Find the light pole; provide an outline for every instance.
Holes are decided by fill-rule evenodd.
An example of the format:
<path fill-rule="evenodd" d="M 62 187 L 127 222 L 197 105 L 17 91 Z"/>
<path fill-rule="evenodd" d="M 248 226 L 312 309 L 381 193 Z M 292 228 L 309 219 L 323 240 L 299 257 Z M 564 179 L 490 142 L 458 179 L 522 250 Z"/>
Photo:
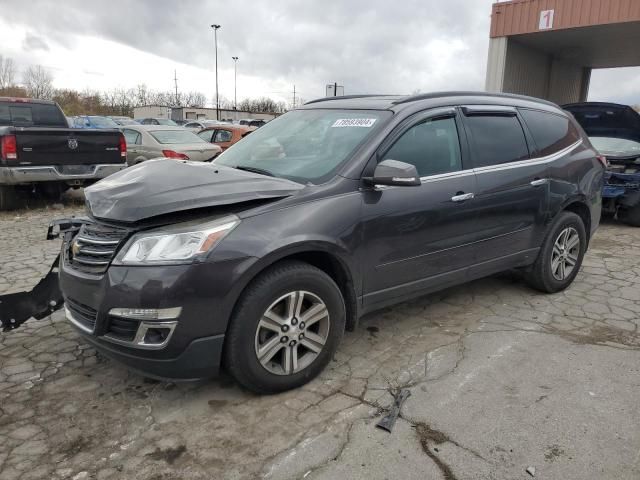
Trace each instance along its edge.
<path fill-rule="evenodd" d="M 214 30 L 215 55 L 215 65 L 216 87 L 216 119 L 219 120 L 219 104 L 218 81 L 218 66 L 217 43 L 217 30 L 222 26 L 217 24 L 212 24 L 211 26 Z"/>
<path fill-rule="evenodd" d="M 232 58 L 234 61 L 234 109 L 237 110 L 237 62 L 239 58 L 240 57 L 234 56 Z"/>

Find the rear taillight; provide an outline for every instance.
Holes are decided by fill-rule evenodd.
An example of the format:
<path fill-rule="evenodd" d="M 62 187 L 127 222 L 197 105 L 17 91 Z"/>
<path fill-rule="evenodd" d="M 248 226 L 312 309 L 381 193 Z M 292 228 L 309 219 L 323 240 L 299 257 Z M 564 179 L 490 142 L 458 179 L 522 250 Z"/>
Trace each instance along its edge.
<path fill-rule="evenodd" d="M 119 142 L 119 147 L 120 155 L 122 158 L 126 158 L 127 154 L 127 147 L 124 135 L 120 133 Z"/>
<path fill-rule="evenodd" d="M 176 152 L 172 150 L 162 150 L 162 151 L 164 157 L 174 159 L 189 160 L 189 157 L 185 154 Z"/>
<path fill-rule="evenodd" d="M 606 169 L 610 166 L 606 157 L 601 155 L 597 155 L 596 158 L 598 159 L 605 169 Z"/>
<path fill-rule="evenodd" d="M 0 145 L 1 151 L 1 158 L 8 160 L 17 160 L 17 144 L 15 135 L 6 135 L 1 137 L 1 141 Z"/>

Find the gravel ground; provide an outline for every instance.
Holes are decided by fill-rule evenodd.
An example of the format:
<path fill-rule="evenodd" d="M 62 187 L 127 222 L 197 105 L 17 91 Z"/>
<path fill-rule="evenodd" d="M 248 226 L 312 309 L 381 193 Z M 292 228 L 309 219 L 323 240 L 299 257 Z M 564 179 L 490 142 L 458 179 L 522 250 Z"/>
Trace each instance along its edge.
<path fill-rule="evenodd" d="M 640 470 L 640 230 L 609 222 L 600 228 L 574 286 L 562 293 L 547 296 L 528 289 L 515 275 L 506 274 L 468 284 L 381 311 L 363 319 L 356 332 L 347 333 L 335 359 L 321 376 L 300 390 L 262 398 L 240 390 L 228 377 L 197 383 L 166 383 L 145 379 L 96 354 L 72 329 L 60 312 L 12 332 L 0 333 L 0 479 L 105 479 L 366 478 L 523 479 L 531 477 L 565 479 L 639 479 Z M 43 239 L 49 219 L 83 212 L 78 205 L 0 214 L 0 294 L 31 288 L 48 270 L 60 243 Z M 392 400 L 391 391 L 402 387 L 412 391 L 391 434 L 374 427 Z"/>

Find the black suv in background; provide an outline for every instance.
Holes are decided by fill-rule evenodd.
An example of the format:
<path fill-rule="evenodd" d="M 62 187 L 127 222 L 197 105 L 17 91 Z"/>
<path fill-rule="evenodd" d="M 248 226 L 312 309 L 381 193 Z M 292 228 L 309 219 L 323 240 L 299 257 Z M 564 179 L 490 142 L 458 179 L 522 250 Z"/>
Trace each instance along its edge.
<path fill-rule="evenodd" d="M 86 190 L 88 215 L 80 227 L 67 230 L 61 256 L 59 279 L 68 319 L 97 349 L 150 376 L 189 379 L 212 376 L 222 363 L 243 386 L 258 392 L 276 392 L 300 386 L 316 376 L 329 363 L 346 328 L 352 329 L 361 315 L 388 305 L 508 269 L 521 268 L 533 288 L 554 293 L 568 287 L 575 278 L 600 217 L 604 167 L 590 143 L 573 119 L 554 104 L 527 97 L 458 92 L 412 96 L 359 96 L 317 100 L 273 120 L 222 154 L 212 163 L 152 160 L 118 173 Z"/>

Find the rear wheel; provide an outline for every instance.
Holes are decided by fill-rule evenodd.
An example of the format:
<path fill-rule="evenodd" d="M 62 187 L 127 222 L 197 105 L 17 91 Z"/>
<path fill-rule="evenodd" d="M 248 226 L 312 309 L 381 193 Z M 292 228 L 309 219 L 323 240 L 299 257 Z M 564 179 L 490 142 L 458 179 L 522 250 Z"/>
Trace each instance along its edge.
<path fill-rule="evenodd" d="M 18 208 L 19 204 L 19 198 L 18 193 L 15 187 L 10 185 L 0 185 L 0 211 L 11 210 Z"/>
<path fill-rule="evenodd" d="M 259 276 L 247 289 L 242 296 L 234 314 L 225 339 L 225 366 L 242 386 L 257 393 L 274 393 L 291 389 L 303 385 L 318 375 L 331 359 L 343 335 L 346 315 L 344 301 L 339 288 L 329 276 L 316 267 L 300 262 L 288 261 L 274 266 Z"/>
<path fill-rule="evenodd" d="M 532 269 L 527 275 L 527 281 L 532 287 L 547 293 L 554 293 L 565 289 L 573 282 L 581 266 L 587 245 L 587 237 L 583 221 L 577 214 L 566 211 L 559 214 L 551 226 Z"/>
<path fill-rule="evenodd" d="M 636 227 L 640 227 L 640 205 L 635 205 L 634 207 L 628 208 L 620 208 L 618 212 L 618 218 L 625 223 L 632 226 Z"/>

